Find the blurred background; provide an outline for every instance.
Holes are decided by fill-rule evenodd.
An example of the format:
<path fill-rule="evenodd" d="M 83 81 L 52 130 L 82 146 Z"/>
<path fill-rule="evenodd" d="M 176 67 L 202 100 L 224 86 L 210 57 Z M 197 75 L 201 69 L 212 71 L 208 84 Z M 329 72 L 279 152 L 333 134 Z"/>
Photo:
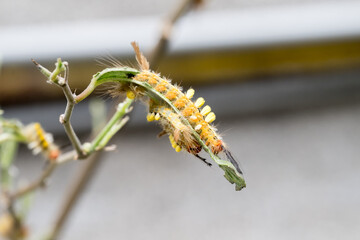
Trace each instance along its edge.
<path fill-rule="evenodd" d="M 217 115 L 216 125 L 234 155 L 240 161 L 248 186 L 239 193 L 224 179 L 222 170 L 215 166 L 209 168 L 190 154 L 173 152 L 167 138 L 155 138 L 160 129 L 156 124 L 145 122 L 146 108 L 139 103 L 135 104 L 129 124 L 110 142 L 117 145 L 115 152 L 104 153 L 93 177 L 73 212 L 60 239 L 278 239 L 360 239 L 359 175 L 360 109 L 360 1 L 301 0 L 209 0 L 196 2 L 199 6 L 190 9 L 173 25 L 168 45 L 152 68 L 187 89 L 191 86 L 196 89 L 195 97 L 203 97 Z M 129 42 L 136 40 L 146 55 L 150 56 L 159 40 L 167 19 L 175 13 L 182 0 L 84 1 L 19 1 L 0 1 L 0 104 L 7 118 L 18 118 L 25 123 L 39 121 L 47 131 L 54 133 L 56 141 L 69 151 L 68 142 L 57 117 L 64 111 L 66 101 L 61 90 L 48 84 L 31 62 L 31 57 L 51 70 L 58 56 L 70 63 L 70 86 L 79 93 L 89 82 L 92 75 L 103 68 L 95 60 L 110 55 L 123 62 L 134 64 L 134 55 Z M 59 167 L 52 177 L 48 188 L 37 193 L 28 221 L 30 233 L 39 237 L 52 224 L 62 202 L 84 162 L 73 162 Z M 36 179 L 45 164 L 23 147 L 18 154 L 16 164 L 21 181 Z M 91 125 L 88 100 L 76 106 L 72 120 L 74 127 L 84 141 L 89 135 Z M 111 109 L 114 101 L 100 91 L 93 98 L 102 99 Z"/>

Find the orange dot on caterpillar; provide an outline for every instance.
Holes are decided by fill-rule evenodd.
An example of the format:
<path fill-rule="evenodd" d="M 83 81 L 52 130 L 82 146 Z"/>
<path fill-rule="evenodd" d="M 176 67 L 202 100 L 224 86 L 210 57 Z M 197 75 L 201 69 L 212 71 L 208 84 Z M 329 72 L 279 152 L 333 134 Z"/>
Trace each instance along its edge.
<path fill-rule="evenodd" d="M 148 81 L 149 84 L 153 86 L 154 85 L 158 83 L 158 81 L 155 77 L 151 77 Z"/>
<path fill-rule="evenodd" d="M 165 97 L 170 100 L 175 100 L 173 99 L 177 98 L 178 93 L 176 89 L 177 88 L 174 88 L 172 89 L 166 93 Z"/>
<path fill-rule="evenodd" d="M 174 103 L 174 106 L 179 109 L 183 109 L 186 105 L 188 100 L 185 96 L 181 96 L 181 97 L 177 99 Z"/>
<path fill-rule="evenodd" d="M 168 84 L 166 80 L 161 80 L 163 81 L 159 83 L 155 88 L 155 90 L 161 93 L 165 92 L 167 90 L 167 86 Z"/>

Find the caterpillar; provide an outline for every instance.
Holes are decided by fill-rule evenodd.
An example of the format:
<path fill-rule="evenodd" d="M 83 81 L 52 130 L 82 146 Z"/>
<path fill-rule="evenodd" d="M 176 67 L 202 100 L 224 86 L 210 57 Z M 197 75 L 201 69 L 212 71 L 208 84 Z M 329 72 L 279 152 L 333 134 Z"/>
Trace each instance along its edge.
<path fill-rule="evenodd" d="M 112 83 L 116 86 L 112 88 L 111 93 L 114 97 L 125 92 L 128 98 L 137 99 L 147 96 L 146 104 L 149 106 L 149 112 L 147 116 L 148 121 L 158 120 L 163 128 L 163 133 L 159 135 L 168 134 L 170 142 L 174 149 L 178 152 L 183 149 L 199 158 L 209 165 L 211 165 L 203 158 L 197 155 L 203 148 L 210 156 L 225 172 L 225 178 L 230 182 L 236 185 L 235 189 L 240 190 L 246 186 L 241 169 L 224 142 L 217 132 L 217 129 L 210 124 L 216 119 L 216 115 L 211 111 L 211 107 L 207 105 L 201 108 L 206 101 L 201 97 L 194 101 L 191 100 L 195 92 L 191 87 L 185 94 L 180 87 L 171 83 L 171 81 L 150 70 L 150 64 L 141 52 L 138 45 L 134 42 L 131 43 L 134 48 L 139 69 L 116 65 L 95 74 L 87 88 L 75 98 L 78 103 L 88 96 L 98 86 L 104 83 Z M 220 157 L 220 153 L 225 155 L 225 159 Z"/>
<path fill-rule="evenodd" d="M 170 80 L 161 77 L 157 74 L 150 71 L 149 64 L 146 59 L 141 53 L 137 44 L 133 42 L 132 44 L 136 53 L 136 57 L 142 71 L 133 77 L 133 80 L 147 83 L 154 89 L 166 98 L 180 111 L 182 116 L 185 117 L 190 124 L 211 149 L 211 150 L 216 155 L 224 149 L 224 145 L 221 139 L 216 132 L 216 129 L 209 124 L 214 121 L 216 117 L 207 104 L 202 110 L 198 109 L 205 103 L 204 99 L 200 97 L 194 102 L 190 101 L 195 92 L 191 87 L 184 95 L 181 88 L 172 84 Z M 191 130 L 181 122 L 181 119 L 169 108 L 162 107 L 163 102 L 157 102 L 157 103 L 150 98 L 149 103 L 149 110 L 150 112 L 147 118 L 149 121 L 154 120 L 164 120 L 163 123 L 164 129 L 169 135 L 173 135 L 175 141 L 179 146 L 184 147 L 189 152 L 195 154 L 201 151 L 201 147 L 191 135 Z M 130 94 L 138 95 L 142 93 L 137 91 L 136 88 L 132 88 Z"/>
<path fill-rule="evenodd" d="M 161 77 L 149 69 L 149 64 L 140 51 L 139 46 L 134 42 L 131 43 L 135 51 L 137 61 L 142 71 L 132 78 L 134 80 L 147 83 L 171 102 L 180 112 L 183 117 L 189 122 L 191 126 L 200 136 L 200 137 L 215 155 L 219 154 L 220 152 L 224 151 L 227 157 L 234 165 L 237 169 L 238 172 L 242 174 L 242 172 L 237 163 L 230 153 L 226 148 L 222 138 L 218 135 L 215 127 L 209 124 L 216 120 L 216 115 L 211 111 L 211 107 L 207 105 L 201 109 L 205 102 L 204 98 L 200 97 L 194 102 L 191 100 L 195 93 L 195 90 L 191 88 L 184 94 L 179 86 L 173 85 L 170 80 Z M 202 160 L 197 154 L 201 151 L 202 147 L 191 134 L 191 130 L 182 123 L 178 115 L 169 108 L 160 106 L 164 103 L 157 104 L 150 99 L 149 102 L 149 109 L 150 113 L 147 117 L 148 120 L 161 120 L 164 131 L 169 134 L 171 142 L 176 144 L 175 150 L 179 151 L 181 148 L 185 148 L 188 152 L 193 154 Z"/>
<path fill-rule="evenodd" d="M 215 120 L 215 114 L 211 112 L 211 108 L 207 105 L 200 111 L 198 108 L 204 104 L 203 98 L 198 98 L 194 103 L 190 100 L 194 94 L 194 89 L 189 89 L 184 95 L 178 87 L 171 86 L 171 83 L 166 80 L 161 80 L 161 81 L 153 84 L 155 89 L 159 91 L 177 107 L 195 130 L 199 134 L 201 138 L 214 154 L 217 154 L 224 149 L 222 140 L 216 133 L 216 129 L 209 124 Z M 204 159 L 200 158 L 198 154 L 201 151 L 202 147 L 196 140 L 191 133 L 191 129 L 182 122 L 178 114 L 173 112 L 170 108 L 157 105 L 151 100 L 148 107 L 150 112 L 147 117 L 147 121 L 160 120 L 165 132 L 172 136 L 173 142 L 180 147 L 175 148 L 178 152 L 182 147 L 197 157 L 204 161 Z M 165 81 L 169 87 L 162 91 Z M 141 73 L 134 78 L 142 78 Z"/>
<path fill-rule="evenodd" d="M 183 148 L 197 157 L 203 161 L 210 166 L 212 165 L 198 155 L 202 148 L 201 146 L 191 134 L 191 129 L 183 123 L 177 114 L 173 112 L 170 108 L 164 107 L 157 107 L 152 109 L 152 113 L 148 113 L 147 117 L 147 121 L 160 120 L 162 126 L 164 130 L 160 135 L 169 133 L 169 139 L 172 146 L 176 151 L 176 152 L 180 152 Z"/>
<path fill-rule="evenodd" d="M 27 140 L 28 146 L 32 150 L 34 155 L 41 153 L 48 159 L 52 161 L 58 159 L 56 158 L 60 155 L 60 151 L 58 147 L 53 142 L 53 138 L 51 134 L 45 132 L 44 130 L 39 123 L 35 122 L 37 123 L 32 123 L 24 127 L 23 134 Z"/>

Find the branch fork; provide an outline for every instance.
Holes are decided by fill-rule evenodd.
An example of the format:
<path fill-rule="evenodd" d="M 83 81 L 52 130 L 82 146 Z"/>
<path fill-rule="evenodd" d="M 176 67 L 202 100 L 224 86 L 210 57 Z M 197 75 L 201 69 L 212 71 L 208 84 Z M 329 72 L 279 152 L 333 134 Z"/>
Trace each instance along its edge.
<path fill-rule="evenodd" d="M 73 109 L 78 102 L 82 101 L 85 97 L 79 98 L 76 94 L 72 92 L 68 83 L 69 71 L 69 67 L 67 62 L 64 62 L 58 57 L 54 71 L 50 72 L 49 70 L 42 66 L 34 60 L 32 60 L 42 74 L 47 77 L 49 83 L 53 83 L 62 89 L 67 100 L 67 104 L 64 113 L 59 116 L 59 121 L 64 127 L 65 131 L 77 154 L 76 159 L 84 159 L 94 152 L 103 149 L 116 132 L 117 132 L 125 125 L 129 118 L 128 117 L 122 118 L 125 114 L 131 111 L 130 106 L 133 101 L 132 99 L 126 98 L 124 102 L 119 104 L 116 112 L 110 121 L 93 141 L 92 143 L 86 143 L 82 145 L 73 128 L 70 121 Z M 93 91 L 93 82 L 91 82 L 87 89 L 90 87 Z M 64 71 L 64 77 L 59 76 Z"/>

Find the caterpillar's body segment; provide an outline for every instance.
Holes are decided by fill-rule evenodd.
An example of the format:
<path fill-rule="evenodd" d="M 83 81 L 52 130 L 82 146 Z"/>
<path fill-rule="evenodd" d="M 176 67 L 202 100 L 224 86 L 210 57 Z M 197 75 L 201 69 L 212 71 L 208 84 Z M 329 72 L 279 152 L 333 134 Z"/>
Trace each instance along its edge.
<path fill-rule="evenodd" d="M 204 101 L 201 97 L 194 103 L 189 99 L 194 95 L 194 90 L 191 89 L 188 94 L 184 94 L 179 87 L 173 86 L 170 81 L 163 79 L 156 74 L 148 71 L 144 71 L 135 76 L 134 80 L 145 82 L 149 83 L 154 89 L 158 91 L 176 107 L 200 136 L 201 138 L 214 154 L 217 154 L 223 150 L 223 142 L 217 134 L 215 128 L 208 123 L 215 118 L 215 114 L 209 112 L 209 106 L 206 106 L 202 115 L 198 107 L 203 106 Z M 166 124 L 163 124 L 167 132 L 175 137 L 175 141 L 189 152 L 195 154 L 201 151 L 201 145 L 199 144 L 195 147 L 193 147 L 195 140 L 191 133 L 191 129 L 184 125 L 179 116 L 170 108 L 153 106 L 154 104 L 150 103 L 149 110 L 151 112 L 158 113 L 166 120 Z M 209 120 L 208 116 L 214 116 Z M 171 124 L 171 128 L 167 126 Z"/>
<path fill-rule="evenodd" d="M 200 144 L 196 140 L 193 136 L 190 128 L 183 123 L 177 114 L 173 112 L 171 108 L 165 107 L 159 107 L 151 109 L 155 112 L 160 115 L 159 119 L 162 125 L 165 132 L 169 134 L 170 141 L 172 145 L 175 150 L 179 151 L 183 149 L 187 150 L 189 153 L 196 154 L 200 152 L 202 148 Z"/>
<path fill-rule="evenodd" d="M 34 123 L 27 125 L 24 130 L 24 134 L 28 140 L 28 147 L 33 150 L 33 154 L 37 154 L 41 152 L 47 159 L 51 160 L 55 160 L 60 154 L 59 148 L 53 143 L 53 139 L 51 135 L 51 134 L 46 133 L 41 126 L 40 123 Z"/>
<path fill-rule="evenodd" d="M 88 89 L 93 89 L 100 84 L 108 82 L 118 83 L 119 85 L 114 91 L 116 94 L 126 92 L 128 96 L 137 97 L 148 96 L 149 113 L 147 117 L 148 121 L 159 120 L 165 131 L 169 136 L 170 142 L 177 152 L 183 149 L 202 159 L 198 154 L 203 148 L 211 157 L 225 172 L 225 178 L 231 182 L 236 184 L 236 190 L 240 190 L 246 186 L 242 173 L 237 163 L 230 153 L 226 148 L 224 143 L 211 124 L 216 118 L 214 114 L 209 106 L 205 106 L 201 109 L 205 102 L 204 98 L 198 98 L 194 103 L 191 99 L 194 94 L 194 90 L 190 89 L 184 94 L 180 87 L 174 85 L 168 80 L 149 70 L 149 64 L 145 58 L 141 53 L 137 45 L 133 43 L 136 54 L 136 58 L 140 66 L 140 70 L 121 66 L 121 67 L 108 68 L 94 75 Z M 79 95 L 79 99 L 85 98 L 91 91 L 86 89 L 83 93 Z M 227 160 L 222 159 L 217 155 L 224 151 Z"/>

